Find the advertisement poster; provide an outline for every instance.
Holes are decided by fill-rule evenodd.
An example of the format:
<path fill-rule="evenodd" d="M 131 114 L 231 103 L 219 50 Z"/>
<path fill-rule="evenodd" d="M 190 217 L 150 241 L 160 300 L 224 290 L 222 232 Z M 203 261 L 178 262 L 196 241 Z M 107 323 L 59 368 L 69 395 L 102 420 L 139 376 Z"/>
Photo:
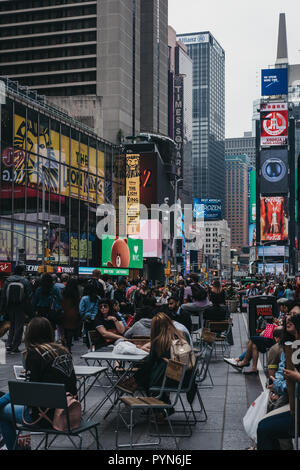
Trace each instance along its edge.
<path fill-rule="evenodd" d="M 261 241 L 284 241 L 288 240 L 288 197 L 261 197 L 260 223 L 261 237 Z"/>
<path fill-rule="evenodd" d="M 103 236 L 102 241 L 102 267 L 113 268 L 128 268 L 143 269 L 143 240 L 129 238 L 108 236 Z"/>
<path fill-rule="evenodd" d="M 288 95 L 288 68 L 287 68 L 265 69 L 262 70 L 262 86 L 261 95 L 263 96 Z"/>
<path fill-rule="evenodd" d="M 267 103 L 265 104 L 261 104 L 261 111 L 260 115 L 261 123 L 261 146 L 276 146 L 287 145 L 288 141 L 288 103 Z"/>
<path fill-rule="evenodd" d="M 288 150 L 275 148 L 271 150 L 262 150 L 260 156 L 261 178 L 261 194 L 275 194 L 288 193 Z"/>
<path fill-rule="evenodd" d="M 193 202 L 194 208 L 194 217 L 200 220 L 209 221 L 222 220 L 222 204 L 221 200 L 215 199 L 203 199 L 195 198 Z"/>
<path fill-rule="evenodd" d="M 249 227 L 249 246 L 251 247 L 255 247 L 256 245 L 256 224 L 250 224 Z"/>
<path fill-rule="evenodd" d="M 139 209 L 140 199 L 140 166 L 139 161 L 141 156 L 137 154 L 128 154 L 126 157 L 126 197 L 127 205 L 126 209 L 127 217 L 127 228 L 126 233 L 129 235 L 137 235 L 140 231 L 140 213 Z"/>
<path fill-rule="evenodd" d="M 10 183 L 14 180 L 15 185 L 25 185 L 27 177 L 28 187 L 41 189 L 44 185 L 46 190 L 64 196 L 69 196 L 100 204 L 104 204 L 104 153 L 75 140 L 71 138 L 71 153 L 70 149 L 70 138 L 61 134 L 61 147 L 59 133 L 40 126 L 40 134 L 38 138 L 38 124 L 33 121 L 27 121 L 27 130 L 25 118 L 15 114 L 14 119 L 15 134 L 14 139 L 14 148 L 9 147 L 3 150 L 2 157 L 3 166 L 2 171 L 2 181 Z M 28 155 L 26 164 L 26 149 Z M 24 170 L 26 165 L 26 172 Z"/>

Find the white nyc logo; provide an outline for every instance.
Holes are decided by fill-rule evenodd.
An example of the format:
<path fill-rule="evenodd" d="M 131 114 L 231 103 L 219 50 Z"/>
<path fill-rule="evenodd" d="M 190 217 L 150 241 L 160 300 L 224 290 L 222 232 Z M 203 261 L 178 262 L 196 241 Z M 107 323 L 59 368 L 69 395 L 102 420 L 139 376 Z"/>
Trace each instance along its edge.
<path fill-rule="evenodd" d="M 138 251 L 138 246 L 134 246 L 134 251 L 136 255 Z"/>

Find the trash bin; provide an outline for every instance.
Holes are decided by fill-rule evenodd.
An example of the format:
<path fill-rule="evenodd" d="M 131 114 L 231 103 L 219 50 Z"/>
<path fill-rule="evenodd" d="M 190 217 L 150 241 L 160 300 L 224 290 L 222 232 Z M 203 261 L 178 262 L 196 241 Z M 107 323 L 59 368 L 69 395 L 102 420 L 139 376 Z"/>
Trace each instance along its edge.
<path fill-rule="evenodd" d="M 276 297 L 272 296 L 265 296 L 261 296 L 249 297 L 248 302 L 249 307 L 248 312 L 249 331 L 250 337 L 258 335 L 262 332 L 264 328 L 266 323 L 273 323 L 273 317 L 278 317 L 278 307 Z"/>

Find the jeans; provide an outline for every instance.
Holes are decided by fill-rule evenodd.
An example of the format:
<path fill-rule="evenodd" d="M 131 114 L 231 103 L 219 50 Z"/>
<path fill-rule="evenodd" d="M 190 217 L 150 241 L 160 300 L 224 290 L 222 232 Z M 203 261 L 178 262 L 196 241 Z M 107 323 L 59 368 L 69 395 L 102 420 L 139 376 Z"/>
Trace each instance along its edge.
<path fill-rule="evenodd" d="M 280 450 L 279 439 L 284 439 L 291 438 L 290 430 L 291 420 L 291 415 L 289 411 L 272 416 L 268 417 L 261 420 L 258 425 L 257 434 L 257 450 Z"/>
<path fill-rule="evenodd" d="M 0 429 L 7 448 L 9 450 L 19 449 L 17 445 L 15 445 L 16 441 L 16 431 L 13 423 L 12 410 L 11 404 L 6 402 L 9 400 L 9 393 L 0 398 Z M 23 414 L 24 406 L 16 405 L 14 406 L 16 422 L 20 424 L 23 423 Z M 31 419 L 29 414 L 26 409 L 24 414 L 26 421 L 30 422 Z"/>

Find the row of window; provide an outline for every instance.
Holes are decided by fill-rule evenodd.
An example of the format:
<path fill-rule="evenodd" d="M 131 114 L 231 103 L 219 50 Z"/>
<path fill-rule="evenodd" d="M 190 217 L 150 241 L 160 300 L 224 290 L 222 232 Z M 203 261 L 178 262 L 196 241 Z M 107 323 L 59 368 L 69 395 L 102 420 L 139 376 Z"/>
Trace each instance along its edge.
<path fill-rule="evenodd" d="M 24 25 L 13 26 L 13 27 L 0 28 L 0 38 L 8 38 L 14 36 L 21 36 L 33 34 L 58 32 L 63 31 L 68 31 L 81 29 L 96 28 L 96 18 L 91 18 L 89 19 L 85 19 L 69 21 L 65 22 L 49 23 L 45 23 Z"/>
<path fill-rule="evenodd" d="M 96 67 L 96 56 L 95 58 L 68 60 L 53 62 L 42 62 L 34 64 L 28 64 L 12 65 L 10 66 L 6 65 L 2 67 L 0 66 L 0 74 L 9 76 L 13 76 L 23 74 L 33 74 L 41 72 L 46 72 L 66 70 L 82 69 L 87 68 L 91 68 Z"/>
<path fill-rule="evenodd" d="M 48 75 L 34 77 L 32 76 L 21 78 L 19 79 L 22 81 L 22 85 L 39 87 L 40 86 L 50 85 L 55 84 L 60 84 L 82 82 L 91 82 L 91 81 L 96 83 L 96 71 L 90 71 L 88 72 L 84 72 L 68 73 L 56 75 Z"/>
<path fill-rule="evenodd" d="M 12 52 L 7 53 L 3 52 L 0 59 L 1 60 L 0 65 L 1 67 L 1 62 L 7 63 L 8 62 L 22 62 L 38 60 L 43 59 L 53 59 L 65 57 L 74 57 L 83 55 L 87 55 L 96 54 L 96 44 L 92 45 L 82 45 L 71 47 L 73 46 L 50 49 L 36 50 L 31 50 L 19 52 L 11 53 Z"/>
<path fill-rule="evenodd" d="M 43 36 L 32 38 L 26 37 L 22 38 L 22 42 L 18 39 L 7 39 L 4 41 L 0 41 L 0 50 L 21 49 L 42 46 L 60 45 L 68 46 L 69 44 L 93 41 L 96 41 L 97 37 L 96 31 L 84 31 L 86 32 L 81 32 L 69 34 L 60 34 L 49 36 Z"/>
<path fill-rule="evenodd" d="M 37 11 L 29 11 L 15 14 L 17 15 L 12 14 L 8 17 L 4 15 L 0 15 L 0 24 L 5 24 L 9 27 L 9 23 L 17 23 L 38 21 L 40 20 L 68 18 L 77 16 L 80 17 L 82 16 L 96 14 L 96 5 L 78 6 L 74 5 L 76 6 L 67 8 L 66 9 L 62 8 L 55 10 L 40 9 Z"/>
<path fill-rule="evenodd" d="M 40 8 L 50 6 L 57 6 L 74 4 L 79 3 L 84 3 L 90 0 L 7 0 L 0 3 L 0 11 L 3 11 L 24 10 L 32 8 Z"/>

